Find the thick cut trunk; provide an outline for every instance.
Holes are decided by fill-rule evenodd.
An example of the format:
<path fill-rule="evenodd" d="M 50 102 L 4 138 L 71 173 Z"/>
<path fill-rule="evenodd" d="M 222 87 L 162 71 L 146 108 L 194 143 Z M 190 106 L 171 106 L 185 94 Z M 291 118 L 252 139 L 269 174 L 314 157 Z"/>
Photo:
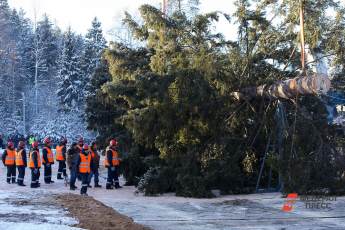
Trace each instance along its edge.
<path fill-rule="evenodd" d="M 294 98 L 298 95 L 312 95 L 325 94 L 330 90 L 331 83 L 327 75 L 317 74 L 310 76 L 303 76 L 295 78 L 277 82 L 271 85 L 263 85 L 256 87 L 251 87 L 245 88 L 239 91 L 232 94 L 237 100 L 251 99 L 257 97 L 263 97 L 273 99 L 289 99 Z"/>

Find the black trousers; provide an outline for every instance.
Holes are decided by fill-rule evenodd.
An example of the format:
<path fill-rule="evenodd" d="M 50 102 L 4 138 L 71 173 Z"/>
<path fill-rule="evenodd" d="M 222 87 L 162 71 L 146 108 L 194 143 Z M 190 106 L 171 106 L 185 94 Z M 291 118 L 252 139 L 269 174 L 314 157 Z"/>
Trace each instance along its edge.
<path fill-rule="evenodd" d="M 88 182 L 90 185 L 93 175 L 94 177 L 94 184 L 97 185 L 99 184 L 99 169 L 97 168 L 93 169 L 92 169 L 90 174 L 89 177 L 89 182 Z"/>
<path fill-rule="evenodd" d="M 23 185 L 25 174 L 25 166 L 17 166 L 18 170 L 18 176 L 17 181 L 19 185 Z"/>
<path fill-rule="evenodd" d="M 118 175 L 119 169 L 119 167 L 117 166 L 115 166 L 115 170 L 113 171 L 112 172 L 111 167 L 108 167 L 108 171 L 107 180 L 106 186 L 109 187 L 110 185 L 110 187 L 114 185 L 118 185 L 119 183 Z"/>
<path fill-rule="evenodd" d="M 35 169 L 33 168 L 31 168 L 31 188 L 35 188 L 39 187 L 39 185 L 40 171 L 41 170 L 37 169 L 37 173 L 35 173 Z"/>
<path fill-rule="evenodd" d="M 81 179 L 82 181 L 80 193 L 82 194 L 86 194 L 87 192 L 88 183 L 89 179 L 89 173 L 80 173 Z"/>
<path fill-rule="evenodd" d="M 47 165 L 48 164 L 44 164 L 44 179 L 45 183 L 49 183 L 51 182 L 52 170 L 52 166 L 51 164 Z"/>
<path fill-rule="evenodd" d="M 9 184 L 12 180 L 12 183 L 15 183 L 16 181 L 16 166 L 14 165 L 8 165 L 7 168 L 7 181 Z"/>
<path fill-rule="evenodd" d="M 59 163 L 57 177 L 58 179 L 62 179 L 62 175 L 65 177 L 67 177 L 66 168 L 66 162 L 64 161 L 58 161 Z"/>

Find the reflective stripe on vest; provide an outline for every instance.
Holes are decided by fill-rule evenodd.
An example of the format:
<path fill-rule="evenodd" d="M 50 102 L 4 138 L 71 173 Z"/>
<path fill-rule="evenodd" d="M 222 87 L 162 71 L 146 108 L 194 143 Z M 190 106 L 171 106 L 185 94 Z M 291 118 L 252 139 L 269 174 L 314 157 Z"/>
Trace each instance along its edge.
<path fill-rule="evenodd" d="M 19 150 L 21 151 L 16 152 L 16 157 L 15 162 L 17 166 L 24 166 L 24 163 L 22 155 L 23 149 Z"/>
<path fill-rule="evenodd" d="M 62 152 L 64 147 L 62 144 L 62 146 L 58 145 L 57 147 L 56 145 L 56 160 L 60 161 L 64 161 L 65 160 Z"/>
<path fill-rule="evenodd" d="M 33 162 L 33 157 L 32 157 L 34 152 L 38 153 L 37 154 L 37 160 L 38 168 L 42 167 L 41 166 L 41 160 L 39 151 L 35 150 L 36 151 L 30 152 L 29 167 L 31 168 L 35 168 L 34 161 Z"/>
<path fill-rule="evenodd" d="M 17 151 L 13 150 L 6 149 L 7 154 L 5 160 L 5 165 L 15 165 L 15 160 L 16 152 Z"/>
<path fill-rule="evenodd" d="M 79 172 L 82 173 L 90 173 L 91 171 L 90 167 L 91 161 L 91 156 L 89 153 L 86 157 L 84 154 L 80 153 L 79 156 L 80 154 L 80 159 Z"/>
<path fill-rule="evenodd" d="M 120 163 L 120 158 L 118 156 L 118 152 L 108 147 L 106 150 L 107 153 L 110 149 L 112 152 L 112 166 L 118 166 Z M 104 160 L 104 166 L 107 167 L 111 165 L 109 164 L 107 156 L 106 156 Z"/>
<path fill-rule="evenodd" d="M 47 147 L 44 147 L 45 150 L 46 148 L 47 153 L 48 163 L 54 163 L 54 157 L 53 153 L 51 149 Z M 46 163 L 44 158 L 43 157 L 42 155 L 42 162 L 45 163 Z"/>

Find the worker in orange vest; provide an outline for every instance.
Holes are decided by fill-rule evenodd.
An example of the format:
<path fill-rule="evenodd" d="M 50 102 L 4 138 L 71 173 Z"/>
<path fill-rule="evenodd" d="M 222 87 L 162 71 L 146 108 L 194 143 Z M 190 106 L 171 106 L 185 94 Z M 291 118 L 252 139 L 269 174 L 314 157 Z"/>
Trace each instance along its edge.
<path fill-rule="evenodd" d="M 92 158 L 92 165 L 91 172 L 89 178 L 89 186 L 87 187 L 91 187 L 90 185 L 92 177 L 94 176 L 94 187 L 96 188 L 100 188 L 103 186 L 99 185 L 99 170 L 100 156 L 97 149 L 97 145 L 96 142 L 92 142 L 90 147 L 90 151 Z"/>
<path fill-rule="evenodd" d="M 77 148 L 79 151 L 79 153 L 81 153 L 84 145 L 84 141 L 83 137 L 80 137 L 78 140 Z M 80 174 L 79 173 L 78 168 L 76 171 L 76 178 L 79 180 L 77 181 L 81 181 L 82 179 Z"/>
<path fill-rule="evenodd" d="M 40 187 L 39 179 L 40 175 L 41 161 L 40 153 L 38 147 L 38 142 L 36 141 L 35 140 L 32 144 L 32 150 L 30 151 L 29 162 L 29 167 L 31 170 L 31 188 L 35 188 Z"/>
<path fill-rule="evenodd" d="M 118 143 L 116 139 L 112 139 L 109 146 L 107 147 L 106 152 L 106 156 L 104 160 L 104 165 L 108 170 L 108 174 L 106 186 L 106 189 L 111 189 L 115 188 L 113 186 L 117 189 L 122 187 L 119 184 L 119 170 L 120 160 L 119 155 L 117 149 Z"/>
<path fill-rule="evenodd" d="M 16 153 L 14 147 L 14 143 L 11 141 L 10 140 L 7 144 L 7 148 L 6 149 L 3 153 L 2 158 L 3 163 L 7 168 L 7 183 L 10 184 L 12 180 L 12 183 L 16 183 L 16 172 L 15 157 Z"/>
<path fill-rule="evenodd" d="M 19 141 L 18 147 L 16 153 L 15 163 L 17 167 L 18 171 L 18 175 L 17 182 L 19 186 L 27 186 L 24 184 L 25 170 L 26 166 L 27 168 L 27 159 L 25 147 L 25 142 L 23 141 Z"/>
<path fill-rule="evenodd" d="M 91 158 L 91 154 L 89 150 L 89 146 L 86 144 L 84 144 L 84 145 L 81 152 L 78 157 L 76 166 L 81 177 L 82 182 L 81 189 L 80 191 L 81 195 L 86 195 L 87 197 L 87 192 L 89 177 L 89 175 L 91 172 L 92 163 Z"/>
<path fill-rule="evenodd" d="M 42 162 L 44 166 L 44 180 L 46 184 L 54 183 L 55 182 L 51 180 L 52 172 L 52 166 L 54 163 L 54 155 L 51 149 L 51 141 L 49 137 L 46 137 L 44 140 L 44 145 L 42 158 Z"/>
<path fill-rule="evenodd" d="M 59 145 L 56 146 L 56 160 L 58 161 L 59 165 L 58 169 L 57 178 L 59 180 L 61 180 L 67 177 L 66 168 L 66 149 L 67 139 L 63 137 L 62 137 L 60 142 Z M 65 177 L 63 178 L 62 179 L 62 174 Z"/>

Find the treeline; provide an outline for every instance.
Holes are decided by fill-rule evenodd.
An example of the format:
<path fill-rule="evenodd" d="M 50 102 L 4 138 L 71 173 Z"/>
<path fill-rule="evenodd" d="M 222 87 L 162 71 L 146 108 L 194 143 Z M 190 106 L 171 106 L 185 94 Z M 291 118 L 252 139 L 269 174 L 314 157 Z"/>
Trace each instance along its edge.
<path fill-rule="evenodd" d="M 0 79 L 2 87 L 0 93 L 0 132 L 7 136 L 16 135 L 27 135 L 31 134 L 41 138 L 46 136 L 57 137 L 64 135 L 70 138 L 80 135 L 91 137 L 91 133 L 87 131 L 84 119 L 85 101 L 87 95 L 91 94 L 90 77 L 94 72 L 95 68 L 99 65 L 101 56 L 106 44 L 102 31 L 100 22 L 95 18 L 90 25 L 89 32 L 85 36 L 75 33 L 70 27 L 66 32 L 55 26 L 46 14 L 38 21 L 32 21 L 26 17 L 24 11 L 18 11 L 10 8 L 6 0 L 0 0 Z"/>
<path fill-rule="evenodd" d="M 160 10 L 146 4 L 140 8 L 142 23 L 135 21 L 128 13 L 124 21 L 136 39 L 146 45 L 138 47 L 114 43 L 106 50 L 102 63 L 91 80 L 96 93 L 87 98 L 86 114 L 89 127 L 99 133 L 98 139 L 103 141 L 113 135 L 118 136 L 123 156 L 123 172 L 128 184 L 138 185 L 138 189 L 148 195 L 173 191 L 182 196 L 205 197 L 212 196 L 211 189 L 220 189 L 224 194 L 250 192 L 255 190 L 263 158 L 265 160 L 259 187 L 279 189 L 285 192 L 312 193 L 324 192 L 343 193 L 345 187 L 343 174 L 345 163 L 341 148 L 344 142 L 343 132 L 339 135 L 338 127 L 327 122 L 326 98 L 313 96 L 299 96 L 290 100 L 268 100 L 264 98 L 257 98 L 250 101 L 237 101 L 231 94 L 244 87 L 267 84 L 300 75 L 300 59 L 298 34 L 299 16 L 299 1 L 263 1 L 237 0 L 235 15 L 216 13 L 190 16 L 182 10 L 164 16 Z M 344 40 L 345 28 L 344 10 L 337 2 L 330 0 L 305 0 L 306 43 L 313 54 L 328 57 L 334 85 L 340 86 L 345 72 Z M 226 40 L 222 34 L 213 33 L 212 26 L 221 16 L 238 25 L 238 38 L 233 41 Z M 307 65 L 307 72 L 315 71 L 319 58 Z M 334 15 L 327 14 L 331 8 Z"/>

